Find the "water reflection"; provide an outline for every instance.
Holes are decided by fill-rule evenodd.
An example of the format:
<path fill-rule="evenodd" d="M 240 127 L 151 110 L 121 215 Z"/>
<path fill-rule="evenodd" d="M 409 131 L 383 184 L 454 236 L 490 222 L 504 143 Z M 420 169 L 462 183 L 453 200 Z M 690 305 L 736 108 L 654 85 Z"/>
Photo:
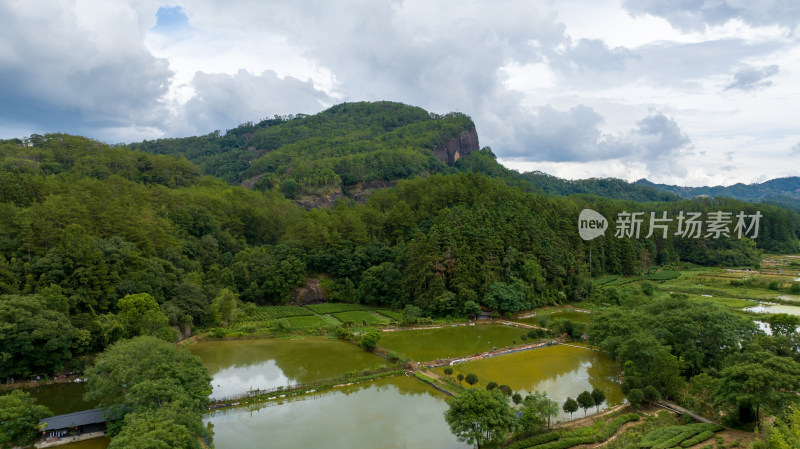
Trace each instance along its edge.
<path fill-rule="evenodd" d="M 385 363 L 384 359 L 367 352 L 352 344 L 343 341 L 322 338 L 299 340 L 245 340 L 206 342 L 193 345 L 189 348 L 192 353 L 200 357 L 212 377 L 212 399 L 228 397 L 246 392 L 252 389 L 267 389 L 299 383 L 305 383 L 339 376 L 349 371 L 375 368 Z"/>
<path fill-rule="evenodd" d="M 269 447 L 295 447 L 307 449 L 393 448 L 432 447 L 447 449 L 458 449 L 470 447 L 456 441 L 442 415 L 447 408 L 444 396 L 417 380 L 402 376 L 362 385 L 347 387 L 278 404 L 270 404 L 250 410 L 243 408 L 227 409 L 212 413 L 205 419 L 214 424 L 215 446 L 219 449 L 230 449 L 264 447 L 267 441 Z"/>
<path fill-rule="evenodd" d="M 499 348 L 523 343 L 522 335 L 527 333 L 529 329 L 503 325 L 477 325 L 473 326 L 451 326 L 435 329 L 412 330 L 383 333 L 378 345 L 399 353 L 416 361 L 430 361 L 442 358 L 465 356 L 491 350 L 495 347 Z"/>
<path fill-rule="evenodd" d="M 760 303 L 758 306 L 750 307 L 743 310 L 750 311 L 748 312 L 775 314 L 782 313 L 791 315 L 800 316 L 800 306 L 781 305 L 777 304 Z"/>
<path fill-rule="evenodd" d="M 607 405 L 615 405 L 623 402 L 623 396 L 619 386 L 613 379 L 616 374 L 616 363 L 601 353 L 587 348 L 558 345 L 504 355 L 455 365 L 453 375 L 473 373 L 480 379 L 477 387 L 482 388 L 491 381 L 508 385 L 511 389 L 524 395 L 536 391 L 546 392 L 551 399 L 563 403 L 567 397 L 575 398 L 583 391 L 598 388 L 605 392 L 607 397 Z M 436 370 L 443 375 L 443 367 Z"/>

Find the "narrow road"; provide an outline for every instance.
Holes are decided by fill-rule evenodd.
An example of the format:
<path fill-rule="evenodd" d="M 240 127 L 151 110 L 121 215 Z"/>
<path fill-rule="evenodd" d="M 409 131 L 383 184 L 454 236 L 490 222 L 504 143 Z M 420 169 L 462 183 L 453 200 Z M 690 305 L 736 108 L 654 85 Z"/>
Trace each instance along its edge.
<path fill-rule="evenodd" d="M 698 421 L 706 423 L 711 423 L 718 424 L 711 420 L 688 410 L 668 401 L 663 400 L 656 404 L 657 405 L 680 414 L 686 414 Z"/>
<path fill-rule="evenodd" d="M 457 357 L 433 360 L 433 361 L 420 362 L 419 365 L 431 368 L 461 363 L 506 354 L 539 348 L 559 344 L 558 340 L 549 340 L 525 345 L 511 346 L 462 357 Z"/>

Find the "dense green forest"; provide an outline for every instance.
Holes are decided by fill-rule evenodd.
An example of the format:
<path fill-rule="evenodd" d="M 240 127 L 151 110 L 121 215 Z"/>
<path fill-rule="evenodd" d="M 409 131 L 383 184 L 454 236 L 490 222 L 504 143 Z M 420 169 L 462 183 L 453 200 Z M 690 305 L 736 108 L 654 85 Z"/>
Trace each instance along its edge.
<path fill-rule="evenodd" d="M 466 316 L 470 300 L 502 315 L 538 305 L 593 299 L 591 277 L 607 273 L 630 275 L 679 261 L 728 266 L 756 266 L 763 252 L 798 252 L 799 216 L 782 208 L 723 199 L 706 199 L 638 203 L 588 195 L 546 196 L 505 172 L 495 177 L 469 171 L 495 162 L 490 149 L 478 150 L 456 162 L 453 171 L 401 180 L 394 187 L 377 190 L 363 203 L 344 198 L 329 209 L 305 210 L 277 189 L 247 189 L 204 174 L 182 155 L 157 155 L 68 135 L 54 134 L 0 142 L 0 295 L 0 331 L 6 336 L 0 345 L 0 377 L 54 372 L 63 368 L 83 368 L 85 355 L 98 352 L 121 338 L 142 334 L 168 337 L 218 325 L 232 298 L 260 304 L 289 303 L 294 289 L 311 277 L 319 277 L 330 300 L 400 308 L 412 303 L 431 316 Z M 613 220 L 622 211 L 667 212 L 674 218 L 680 211 L 708 213 L 719 210 L 762 214 L 758 238 L 680 238 L 673 221 L 666 239 L 658 232 L 648 239 L 646 226 L 638 238 L 614 238 Z M 586 243 L 577 234 L 577 217 L 582 208 L 596 209 L 613 223 L 605 236 Z M 396 132 L 407 121 L 447 123 L 451 119 L 418 113 L 385 120 Z M 397 151 L 417 145 L 421 135 L 409 132 L 406 142 L 398 135 Z M 300 117 L 270 127 L 274 128 L 311 119 Z"/>

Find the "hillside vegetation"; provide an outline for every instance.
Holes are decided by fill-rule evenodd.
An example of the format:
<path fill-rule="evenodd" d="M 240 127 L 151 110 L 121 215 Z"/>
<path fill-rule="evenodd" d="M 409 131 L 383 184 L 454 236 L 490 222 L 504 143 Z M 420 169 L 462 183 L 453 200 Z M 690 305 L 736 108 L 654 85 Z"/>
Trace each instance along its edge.
<path fill-rule="evenodd" d="M 784 209 L 762 205 L 758 239 L 675 237 L 677 223 L 671 223 L 667 238 L 646 238 L 646 227 L 638 238 L 614 238 L 613 220 L 622 211 L 667 212 L 674 218 L 680 210 L 702 212 L 722 211 L 755 213 L 755 205 L 732 200 L 705 199 L 639 203 L 585 195 L 543 196 L 511 172 L 499 172 L 497 177 L 476 173 L 458 173 L 468 162 L 460 158 L 452 168 L 439 161 L 428 147 L 425 159 L 448 170 L 398 181 L 395 186 L 376 191 L 363 202 L 340 200 L 330 208 L 305 210 L 277 189 L 252 190 L 204 174 L 182 155 L 191 156 L 194 147 L 176 145 L 170 156 L 105 145 L 82 137 L 52 134 L 21 140 L 0 140 L 0 295 L 0 331 L 6 336 L 0 343 L 0 376 L 24 375 L 82 366 L 82 355 L 98 352 L 119 339 L 141 334 L 170 338 L 175 333 L 218 326 L 232 319 L 240 301 L 262 305 L 290 303 L 293 290 L 315 276 L 330 301 L 397 309 L 413 305 L 429 316 L 466 316 L 479 305 L 504 314 L 539 305 L 591 299 L 596 293 L 589 275 L 633 275 L 682 260 L 710 265 L 757 266 L 763 252 L 797 252 L 800 216 Z M 400 115 L 384 117 L 394 131 L 372 135 L 371 141 L 391 142 L 389 135 L 431 122 L 443 125 L 467 120 L 464 116 L 432 117 L 400 107 Z M 591 241 L 591 265 L 588 244 L 577 235 L 577 216 L 586 207 L 599 211 L 613 223 L 605 236 Z M 337 156 L 321 142 L 316 151 L 286 144 L 273 151 L 290 155 L 308 152 L 302 159 L 333 165 L 356 155 Z M 432 143 L 463 131 L 464 127 L 448 125 L 403 137 Z M 412 145 L 386 145 L 381 151 L 424 155 Z M 471 154 L 486 167 L 495 162 L 488 148 Z M 296 176 L 289 158 L 275 176 Z M 340 148 L 356 148 L 362 140 L 342 138 Z M 307 118 L 299 118 L 273 126 L 300 126 Z M 367 170 L 363 179 L 380 174 Z"/>

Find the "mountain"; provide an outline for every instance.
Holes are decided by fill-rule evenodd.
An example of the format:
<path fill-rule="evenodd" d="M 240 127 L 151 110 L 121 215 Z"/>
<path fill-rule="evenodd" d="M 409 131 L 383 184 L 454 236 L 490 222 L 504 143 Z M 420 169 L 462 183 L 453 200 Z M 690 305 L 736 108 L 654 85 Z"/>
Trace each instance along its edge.
<path fill-rule="evenodd" d="M 450 167 L 459 159 L 480 148 L 473 121 L 466 114 L 452 113 L 440 115 L 400 103 L 382 101 L 339 104 L 317 114 L 277 117 L 256 123 L 246 123 L 221 135 L 218 131 L 204 136 L 146 141 L 130 144 L 128 148 L 152 153 L 184 156 L 198 165 L 204 173 L 219 177 L 229 182 L 260 190 L 275 189 L 306 207 L 332 206 L 335 200 L 346 195 L 357 197 L 366 195 L 372 188 L 393 185 L 397 180 L 443 172 L 451 172 Z"/>
<path fill-rule="evenodd" d="M 219 177 L 231 183 L 259 190 L 277 190 L 306 208 L 331 207 L 338 198 L 349 197 L 363 201 L 375 188 L 392 186 L 399 180 L 439 173 L 470 172 L 486 174 L 527 191 L 555 195 L 592 194 L 609 198 L 639 201 L 675 201 L 681 197 L 654 188 L 634 185 L 618 179 L 565 180 L 539 172 L 521 174 L 500 165 L 489 147 L 479 151 L 479 139 L 473 122 L 467 115 L 456 113 L 440 115 L 397 102 L 373 102 L 343 103 L 314 115 L 291 115 L 243 124 L 222 134 L 217 131 L 204 136 L 152 140 L 126 145 L 129 149 L 165 155 L 182 155 L 199 166 L 203 173 Z"/>
<path fill-rule="evenodd" d="M 795 176 L 775 179 L 760 183 L 756 183 L 747 185 L 739 183 L 730 186 L 698 187 L 683 187 L 679 186 L 653 183 L 645 179 L 641 179 L 633 183 L 636 185 L 655 188 L 660 190 L 677 194 L 684 198 L 692 198 L 705 196 L 712 197 L 728 197 L 751 202 L 773 204 L 800 212 L 800 177 Z"/>

